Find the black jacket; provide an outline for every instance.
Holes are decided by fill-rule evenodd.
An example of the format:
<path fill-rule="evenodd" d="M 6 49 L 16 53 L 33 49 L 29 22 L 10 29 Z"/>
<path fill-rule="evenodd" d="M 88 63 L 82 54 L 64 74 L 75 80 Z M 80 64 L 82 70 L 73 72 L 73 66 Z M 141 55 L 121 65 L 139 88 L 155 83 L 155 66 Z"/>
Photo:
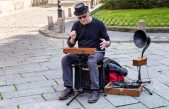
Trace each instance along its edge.
<path fill-rule="evenodd" d="M 127 76 L 128 72 L 126 68 L 122 67 L 119 63 L 114 60 L 110 59 L 107 60 L 107 65 L 106 66 L 107 68 L 106 69 L 110 71 L 113 71 L 121 75 Z"/>

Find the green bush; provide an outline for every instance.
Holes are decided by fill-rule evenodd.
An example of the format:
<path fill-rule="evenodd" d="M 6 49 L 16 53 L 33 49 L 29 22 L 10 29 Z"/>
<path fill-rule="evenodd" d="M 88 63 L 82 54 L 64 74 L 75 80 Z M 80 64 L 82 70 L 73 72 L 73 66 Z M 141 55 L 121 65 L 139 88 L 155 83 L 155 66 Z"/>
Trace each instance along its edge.
<path fill-rule="evenodd" d="M 108 9 L 140 9 L 145 8 L 143 9 L 152 8 L 167 7 L 169 7 L 169 3 L 168 0 L 103 0 L 104 6 L 103 4 L 103 8 Z"/>

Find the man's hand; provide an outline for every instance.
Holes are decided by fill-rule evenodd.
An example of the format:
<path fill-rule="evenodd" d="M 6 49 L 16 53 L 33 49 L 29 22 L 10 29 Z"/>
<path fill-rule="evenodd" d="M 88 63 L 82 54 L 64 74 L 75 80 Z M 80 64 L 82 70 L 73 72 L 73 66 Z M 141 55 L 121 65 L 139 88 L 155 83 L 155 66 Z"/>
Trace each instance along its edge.
<path fill-rule="evenodd" d="M 76 36 L 76 31 L 72 31 L 70 34 L 70 38 L 73 40 L 75 40 Z"/>
<path fill-rule="evenodd" d="M 73 45 L 75 43 L 76 33 L 76 31 L 72 31 L 70 34 L 70 41 Z"/>
<path fill-rule="evenodd" d="M 100 47 L 102 50 L 107 47 L 107 43 L 105 39 L 99 39 L 103 42 L 100 43 Z"/>
<path fill-rule="evenodd" d="M 105 39 L 99 39 L 103 42 L 100 43 L 100 47 L 102 50 L 107 47 L 110 46 L 111 41 L 110 43 L 110 41 L 106 41 Z"/>

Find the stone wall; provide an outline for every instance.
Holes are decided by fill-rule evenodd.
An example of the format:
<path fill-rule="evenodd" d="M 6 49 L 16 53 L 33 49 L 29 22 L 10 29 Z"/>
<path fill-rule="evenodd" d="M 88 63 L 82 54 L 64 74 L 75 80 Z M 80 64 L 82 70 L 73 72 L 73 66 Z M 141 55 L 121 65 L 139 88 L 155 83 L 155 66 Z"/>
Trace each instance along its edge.
<path fill-rule="evenodd" d="M 0 13 L 11 12 L 13 11 L 22 9 L 27 8 L 34 6 L 45 4 L 49 3 L 48 2 L 48 0 L 0 0 Z"/>

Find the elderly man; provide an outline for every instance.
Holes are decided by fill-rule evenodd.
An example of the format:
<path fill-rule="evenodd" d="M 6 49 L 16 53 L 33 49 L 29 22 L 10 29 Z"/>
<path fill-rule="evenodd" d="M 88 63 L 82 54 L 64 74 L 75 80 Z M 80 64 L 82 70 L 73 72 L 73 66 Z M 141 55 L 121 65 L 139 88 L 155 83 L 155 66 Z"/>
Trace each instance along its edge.
<path fill-rule="evenodd" d="M 71 30 L 70 36 L 69 37 L 67 43 L 69 47 L 74 47 L 77 41 L 78 43 L 78 47 L 87 48 L 96 48 L 97 51 L 105 51 L 105 48 L 111 45 L 110 40 L 105 27 L 103 23 L 99 20 L 90 16 L 89 13 L 88 7 L 83 4 L 84 3 L 80 3 L 74 6 L 75 10 L 74 14 L 76 15 L 79 20 L 75 22 Z M 89 69 L 91 84 L 91 90 L 92 90 L 88 100 L 89 103 L 94 103 L 98 101 L 99 97 L 99 88 L 100 90 L 99 83 L 99 73 L 97 63 L 100 60 L 102 60 L 105 54 L 104 52 L 96 52 L 96 53 L 87 57 L 87 64 Z M 66 54 L 62 59 L 62 65 L 63 77 L 64 85 L 66 88 L 67 89 L 63 90 L 61 96 L 58 98 L 61 100 L 65 100 L 71 96 L 74 95 L 74 91 L 72 87 L 72 70 L 71 65 L 77 57 L 77 55 L 75 54 Z"/>

